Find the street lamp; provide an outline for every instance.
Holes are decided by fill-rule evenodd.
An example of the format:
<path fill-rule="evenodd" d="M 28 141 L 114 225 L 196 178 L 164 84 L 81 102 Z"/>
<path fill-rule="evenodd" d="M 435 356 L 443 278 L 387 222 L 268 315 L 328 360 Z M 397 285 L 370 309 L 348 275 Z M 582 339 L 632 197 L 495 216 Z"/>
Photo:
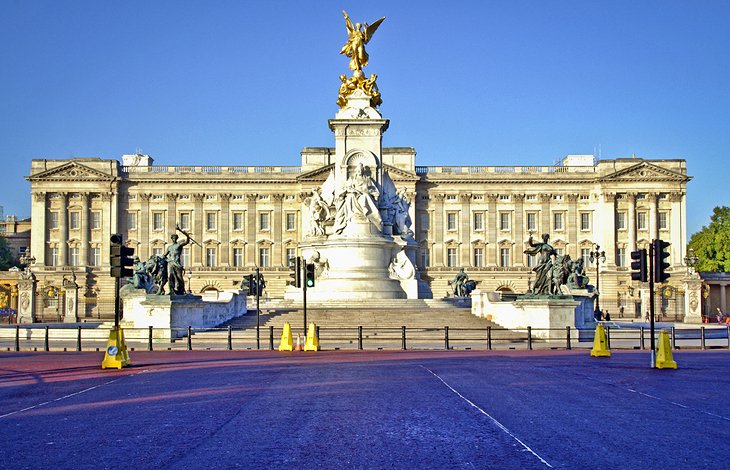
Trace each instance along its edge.
<path fill-rule="evenodd" d="M 191 269 L 187 269 L 185 275 L 187 279 L 187 293 L 191 294 L 192 293 L 191 288 L 192 270 Z"/>
<path fill-rule="evenodd" d="M 684 259 L 685 264 L 687 265 L 688 269 L 687 273 L 690 275 L 695 274 L 694 267 L 698 264 L 699 259 L 695 254 L 693 249 L 689 247 L 688 254 Z"/>
<path fill-rule="evenodd" d="M 600 318 L 600 312 L 599 297 L 600 293 L 599 286 L 599 267 L 600 263 L 606 262 L 605 251 L 600 251 L 600 246 L 594 243 L 593 250 L 589 252 L 589 259 L 591 263 L 595 263 L 596 269 L 596 298 L 594 311 L 594 315 L 596 319 Z"/>

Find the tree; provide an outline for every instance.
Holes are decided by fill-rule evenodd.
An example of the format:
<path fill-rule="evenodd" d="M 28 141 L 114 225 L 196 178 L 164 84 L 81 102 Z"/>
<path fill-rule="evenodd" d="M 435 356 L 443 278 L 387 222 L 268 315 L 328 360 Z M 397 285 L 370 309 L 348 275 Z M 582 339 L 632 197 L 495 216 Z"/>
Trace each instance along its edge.
<path fill-rule="evenodd" d="M 699 259 L 695 267 L 696 271 L 713 272 L 730 272 L 730 207 L 724 206 L 719 206 L 714 208 L 709 225 L 704 227 L 698 232 L 692 235 L 688 247 L 693 249 L 695 254 Z"/>
<path fill-rule="evenodd" d="M 5 237 L 0 236 L 0 271 L 5 271 L 14 266 L 18 266 L 18 262 L 9 246 L 7 241 Z"/>

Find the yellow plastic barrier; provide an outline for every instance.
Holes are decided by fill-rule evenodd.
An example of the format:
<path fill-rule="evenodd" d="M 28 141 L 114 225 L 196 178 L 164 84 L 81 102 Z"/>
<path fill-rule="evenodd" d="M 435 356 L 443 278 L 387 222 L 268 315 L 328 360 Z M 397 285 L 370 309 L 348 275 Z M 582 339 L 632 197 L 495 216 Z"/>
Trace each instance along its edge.
<path fill-rule="evenodd" d="M 313 322 L 309 324 L 306 341 L 304 348 L 304 351 L 319 351 L 320 347 L 318 338 L 316 332 L 316 327 Z"/>
<path fill-rule="evenodd" d="M 283 325 L 283 329 L 280 344 L 278 350 L 281 351 L 293 351 L 293 342 L 290 324 L 287 322 Z"/>
<path fill-rule="evenodd" d="M 130 361 L 124 337 L 123 330 L 120 328 L 110 330 L 109 338 L 106 346 L 105 355 L 102 364 L 102 369 L 111 368 L 115 368 L 119 369 L 130 365 Z"/>
<path fill-rule="evenodd" d="M 607 344 L 607 340 L 605 330 L 603 324 L 599 323 L 596 328 L 594 336 L 594 344 L 589 356 L 596 357 L 610 357 L 611 353 L 609 349 Z"/>
<path fill-rule="evenodd" d="M 677 363 L 673 360 L 673 356 L 668 332 L 663 329 L 660 333 L 658 353 L 657 353 L 655 367 L 658 369 L 677 369 Z"/>

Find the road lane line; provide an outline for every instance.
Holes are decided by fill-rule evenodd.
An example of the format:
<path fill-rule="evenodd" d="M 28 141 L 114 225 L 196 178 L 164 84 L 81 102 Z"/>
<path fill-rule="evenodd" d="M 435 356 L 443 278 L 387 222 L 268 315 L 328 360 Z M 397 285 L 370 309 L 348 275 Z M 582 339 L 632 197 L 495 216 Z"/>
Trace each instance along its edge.
<path fill-rule="evenodd" d="M 546 467 L 553 468 L 547 461 L 542 458 L 501 423 L 484 410 L 471 401 L 456 390 L 437 374 L 428 368 L 422 365 L 419 366 L 421 367 L 429 372 L 444 384 L 448 388 L 459 397 L 492 421 L 495 425 L 519 443 L 525 450 L 529 452 L 542 462 Z"/>
<path fill-rule="evenodd" d="M 658 401 L 666 402 L 673 405 L 693 411 L 708 415 L 713 417 L 722 419 L 723 420 L 730 421 L 730 418 L 728 417 L 705 411 L 685 405 L 669 400 L 665 399 L 652 395 L 629 388 L 627 388 L 628 391 L 643 396 L 654 399 Z"/>
<path fill-rule="evenodd" d="M 142 373 L 147 372 L 145 370 L 132 374 L 126 375 L 104 383 L 79 391 L 41 403 L 34 405 L 18 410 L 1 415 L 0 414 L 0 419 L 4 418 L 27 411 L 63 400 L 68 398 L 73 397 L 98 388 L 111 384 L 120 380 L 123 378 L 128 377 Z"/>

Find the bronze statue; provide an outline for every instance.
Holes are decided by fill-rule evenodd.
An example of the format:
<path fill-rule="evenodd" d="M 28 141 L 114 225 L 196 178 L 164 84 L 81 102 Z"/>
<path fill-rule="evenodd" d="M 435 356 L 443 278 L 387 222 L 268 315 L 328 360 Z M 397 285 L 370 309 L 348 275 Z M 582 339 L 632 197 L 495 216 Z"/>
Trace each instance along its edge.
<path fill-rule="evenodd" d="M 178 226 L 175 228 L 186 236 L 185 241 L 178 241 L 178 234 L 172 234 L 171 239 L 172 243 L 167 248 L 166 254 L 168 275 L 169 275 L 169 294 L 184 295 L 186 292 L 184 283 L 183 272 L 184 271 L 181 258 L 183 247 L 188 244 L 191 240 L 190 236 Z"/>
<path fill-rule="evenodd" d="M 549 295 L 553 292 L 552 286 L 553 282 L 552 269 L 552 258 L 556 253 L 553 247 L 548 243 L 550 235 L 546 233 L 542 235 L 543 242 L 534 243 L 531 234 L 527 243 L 532 247 L 524 251 L 525 254 L 532 255 L 539 255 L 536 266 L 533 269 L 536 275 L 535 283 L 532 286 L 531 293 Z"/>
<path fill-rule="evenodd" d="M 347 13 L 343 11 L 344 16 L 348 33 L 348 37 L 347 41 L 341 49 L 340 54 L 344 54 L 351 59 L 349 64 L 349 68 L 354 71 L 361 71 L 363 67 L 367 65 L 369 57 L 364 47 L 369 41 L 381 23 L 384 21 L 385 17 L 375 21 L 372 25 L 356 23 L 353 25 Z"/>

